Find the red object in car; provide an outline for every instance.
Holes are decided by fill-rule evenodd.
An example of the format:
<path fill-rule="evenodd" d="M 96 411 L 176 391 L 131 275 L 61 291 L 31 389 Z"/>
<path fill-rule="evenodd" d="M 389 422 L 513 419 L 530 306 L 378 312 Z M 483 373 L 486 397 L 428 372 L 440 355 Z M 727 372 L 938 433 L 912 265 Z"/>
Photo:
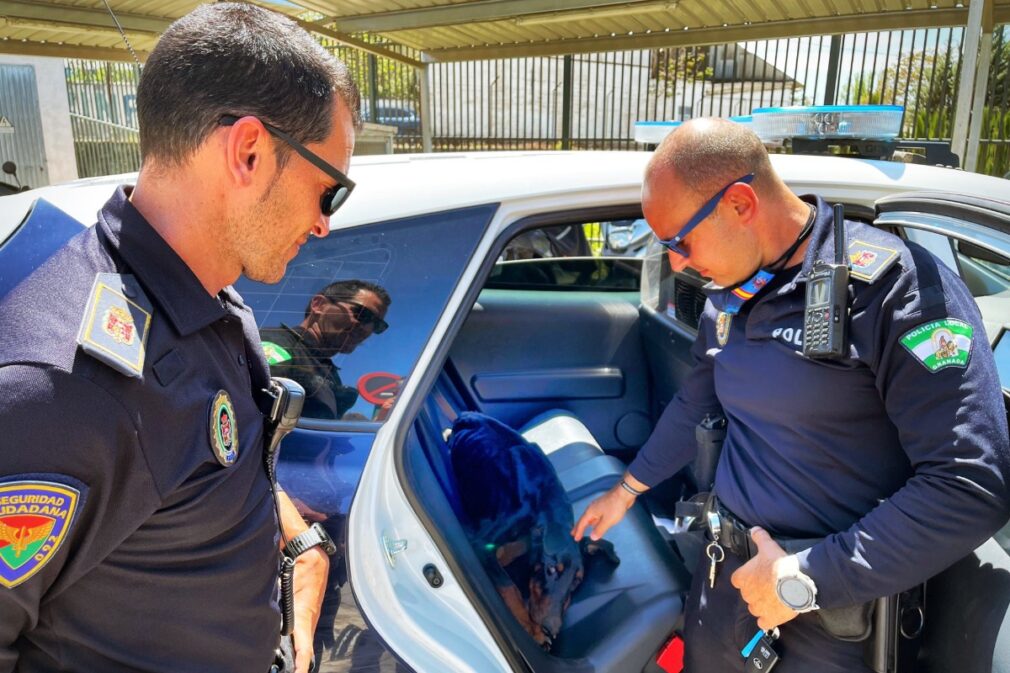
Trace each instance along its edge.
<path fill-rule="evenodd" d="M 667 673 L 681 673 L 684 665 L 684 643 L 679 635 L 674 635 L 672 639 L 664 646 L 657 658 L 656 662 L 659 667 Z"/>

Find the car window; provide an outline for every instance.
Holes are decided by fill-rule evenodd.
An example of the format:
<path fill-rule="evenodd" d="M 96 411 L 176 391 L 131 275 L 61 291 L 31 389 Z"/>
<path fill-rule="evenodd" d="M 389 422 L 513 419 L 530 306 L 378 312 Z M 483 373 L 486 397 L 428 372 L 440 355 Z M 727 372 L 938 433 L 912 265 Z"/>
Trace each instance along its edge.
<path fill-rule="evenodd" d="M 235 286 L 255 314 L 265 352 L 273 375 L 294 379 L 307 390 L 303 418 L 367 422 L 384 421 L 397 398 L 400 387 L 411 370 L 497 206 L 483 206 L 333 231 L 324 239 L 311 239 L 288 266 L 285 277 L 273 286 L 242 279 Z"/>
<path fill-rule="evenodd" d="M 508 242 L 485 287 L 496 289 L 611 291 L 634 291 L 640 289 L 641 261 L 652 234 L 644 220 L 628 219 L 610 221 L 576 222 L 537 228 L 521 232 Z"/>
<path fill-rule="evenodd" d="M 903 230 L 906 238 L 921 245 L 935 255 L 945 264 L 959 274 L 975 298 L 1002 294 L 1010 290 L 1010 261 L 968 241 L 955 239 L 944 234 L 907 227 Z"/>

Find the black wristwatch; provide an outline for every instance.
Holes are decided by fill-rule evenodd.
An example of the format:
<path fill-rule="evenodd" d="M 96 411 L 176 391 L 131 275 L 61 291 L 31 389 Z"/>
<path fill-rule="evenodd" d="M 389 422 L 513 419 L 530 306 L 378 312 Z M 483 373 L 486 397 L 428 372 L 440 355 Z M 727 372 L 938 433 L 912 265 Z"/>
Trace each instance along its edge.
<path fill-rule="evenodd" d="M 320 546 L 327 555 L 332 556 L 337 550 L 336 546 L 332 539 L 322 526 L 318 523 L 313 523 L 309 528 L 289 541 L 284 549 L 284 554 L 293 559 L 316 546 Z"/>

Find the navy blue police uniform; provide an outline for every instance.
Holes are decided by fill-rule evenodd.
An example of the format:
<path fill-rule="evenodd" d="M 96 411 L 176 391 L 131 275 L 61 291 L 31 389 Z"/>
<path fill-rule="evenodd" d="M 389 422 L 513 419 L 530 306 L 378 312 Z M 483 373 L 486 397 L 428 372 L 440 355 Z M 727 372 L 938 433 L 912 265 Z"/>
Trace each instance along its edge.
<path fill-rule="evenodd" d="M 0 603 L 0 671 L 136 671 L 248 673 L 268 670 L 279 638 L 277 521 L 263 461 L 264 418 L 254 393 L 267 385 L 268 372 L 251 312 L 230 287 L 211 297 L 192 272 L 128 200 L 128 192 L 121 187 L 99 213 L 97 225 L 75 236 L 0 303 Z"/>
<path fill-rule="evenodd" d="M 849 357 L 840 361 L 811 360 L 802 355 L 806 279 L 816 260 L 833 261 L 832 211 L 821 199 L 807 198 L 817 209 L 803 264 L 782 271 L 734 315 L 717 309 L 728 301 L 728 290 L 711 292 L 693 349 L 696 365 L 628 470 L 635 478 L 652 487 L 682 468 L 696 453 L 694 426 L 707 414 L 721 410 L 729 422 L 714 489 L 724 509 L 746 526 L 760 525 L 775 538 L 823 540 L 798 555 L 800 569 L 815 581 L 820 609 L 850 606 L 909 589 L 951 565 L 993 534 L 1010 517 L 1010 458 L 1006 414 L 994 361 L 976 303 L 959 277 L 924 249 L 862 223 L 846 221 L 848 254 L 852 267 Z M 687 672 L 742 671 L 741 651 L 758 629 L 729 577 L 746 559 L 729 555 L 717 569 L 715 588 L 708 587 L 708 558 L 701 557 L 686 615 Z M 816 611 L 805 613 L 781 627 L 779 672 L 868 670 L 861 660 L 862 644 L 834 639 L 821 628 Z"/>

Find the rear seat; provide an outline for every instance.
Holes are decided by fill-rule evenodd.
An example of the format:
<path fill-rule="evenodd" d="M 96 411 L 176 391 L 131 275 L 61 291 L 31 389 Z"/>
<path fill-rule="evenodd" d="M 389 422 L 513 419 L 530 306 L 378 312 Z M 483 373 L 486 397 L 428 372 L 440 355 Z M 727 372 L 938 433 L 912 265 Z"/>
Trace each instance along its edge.
<path fill-rule="evenodd" d="M 642 505 L 635 505 L 618 525 L 604 536 L 613 543 L 622 562 L 613 572 L 606 564 L 591 564 L 581 587 L 576 591 L 552 653 L 566 659 L 581 659 L 594 671 L 630 672 L 642 670 L 668 637 L 682 610 L 682 597 L 689 587 L 688 573 L 658 531 Z M 538 415 L 519 430 L 527 440 L 541 448 L 551 461 L 572 503 L 575 517 L 595 498 L 613 486 L 624 472 L 624 465 L 614 457 L 606 455 L 588 429 L 571 412 L 556 410 Z M 428 448 L 429 461 L 458 518 L 461 513 L 445 437 L 458 413 L 465 410 L 463 398 L 443 371 L 429 396 L 415 426 Z"/>

